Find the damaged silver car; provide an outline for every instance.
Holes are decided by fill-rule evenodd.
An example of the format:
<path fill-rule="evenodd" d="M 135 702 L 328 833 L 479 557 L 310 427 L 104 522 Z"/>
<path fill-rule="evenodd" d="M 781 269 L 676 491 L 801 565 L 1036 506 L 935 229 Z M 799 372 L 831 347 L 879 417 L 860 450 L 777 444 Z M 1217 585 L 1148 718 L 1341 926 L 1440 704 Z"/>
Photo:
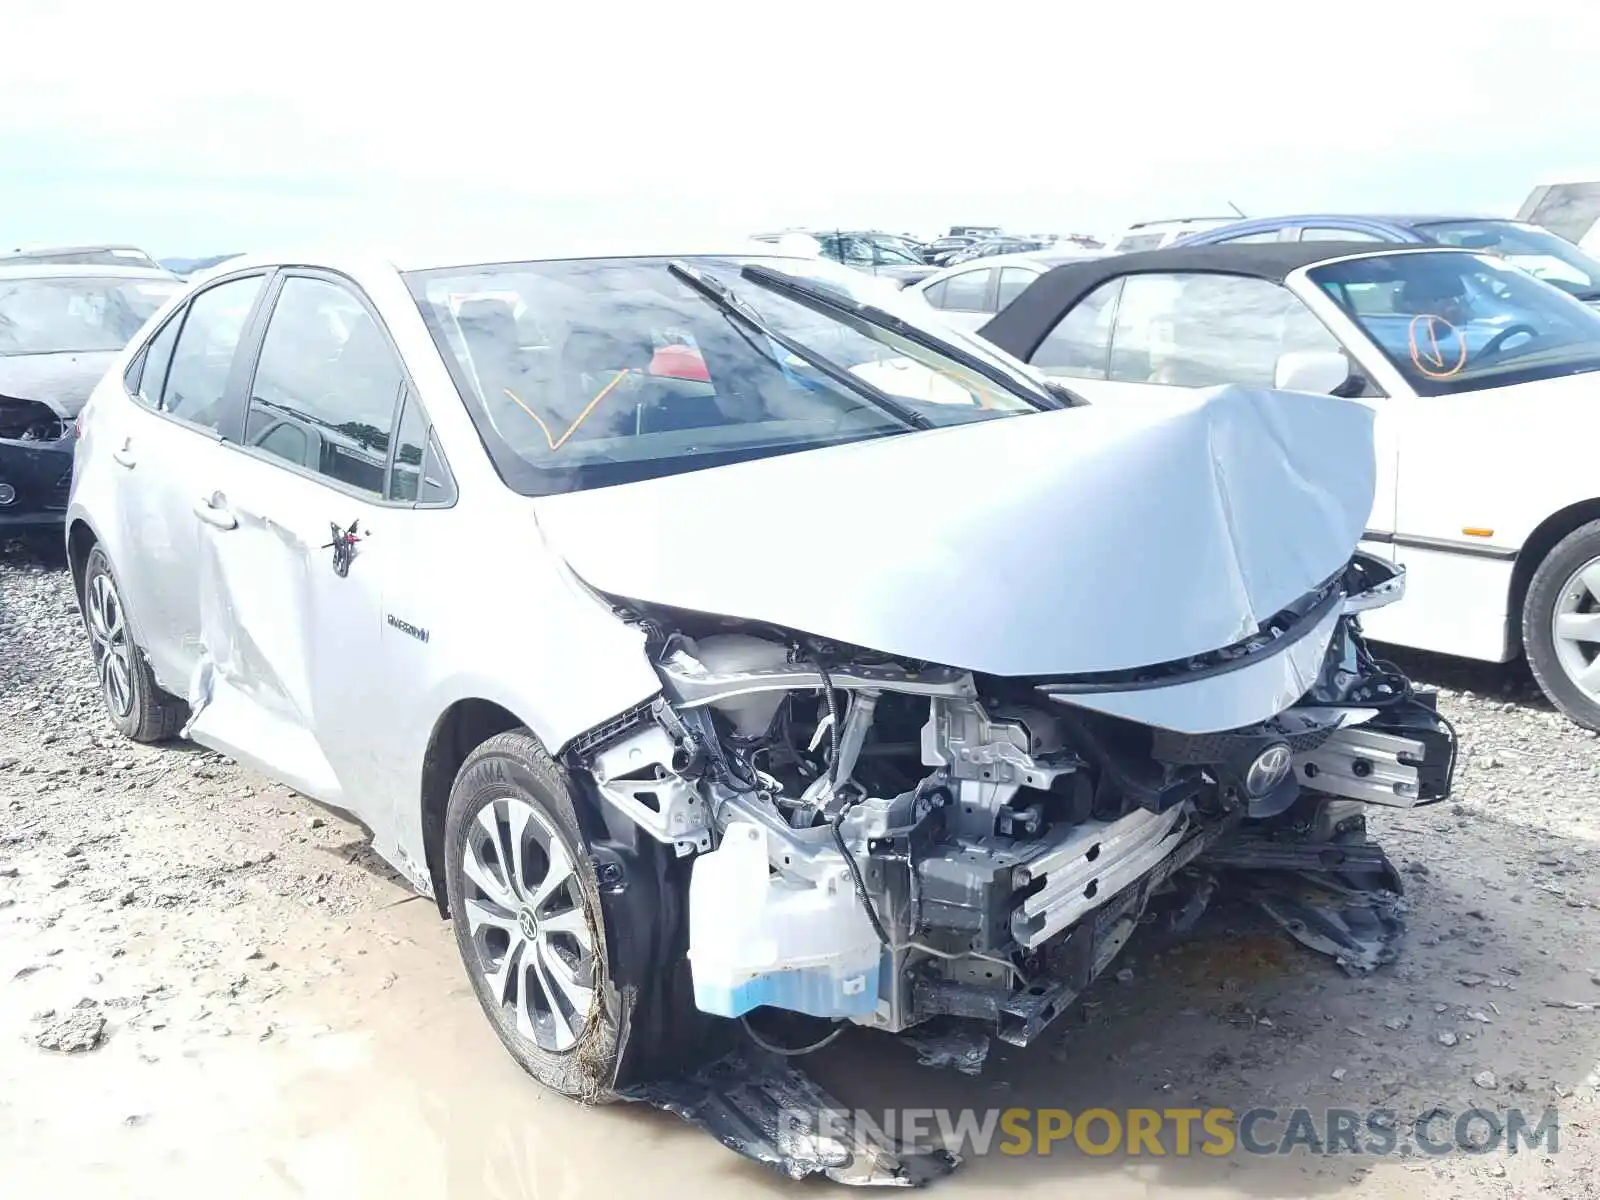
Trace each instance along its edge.
<path fill-rule="evenodd" d="M 951 1021 L 1026 1046 L 1113 960 L 1141 921 L 1192 922 L 1218 887 L 1254 898 L 1296 938 L 1362 972 L 1395 956 L 1401 882 L 1362 824 L 1366 804 L 1413 808 L 1449 794 L 1456 739 L 1430 700 L 1363 644 L 1358 614 L 1402 597 L 1394 565 L 1355 552 L 1374 490 L 1370 410 L 1332 397 L 1225 388 L 1116 409 L 1089 406 L 856 272 L 765 248 L 682 256 L 229 262 L 151 319 L 86 406 L 68 519 L 68 551 L 108 711 L 127 736 L 150 742 L 185 734 L 359 820 L 381 854 L 450 918 L 477 998 L 510 1054 L 545 1085 L 582 1100 L 639 1099 L 675 1111 L 756 1158 L 853 1182 L 907 1182 L 951 1166 L 872 1146 L 826 1146 L 778 1136 L 776 1108 L 829 1100 L 792 1065 L 749 1044 L 802 1051 L 853 1025 L 911 1037 Z"/>

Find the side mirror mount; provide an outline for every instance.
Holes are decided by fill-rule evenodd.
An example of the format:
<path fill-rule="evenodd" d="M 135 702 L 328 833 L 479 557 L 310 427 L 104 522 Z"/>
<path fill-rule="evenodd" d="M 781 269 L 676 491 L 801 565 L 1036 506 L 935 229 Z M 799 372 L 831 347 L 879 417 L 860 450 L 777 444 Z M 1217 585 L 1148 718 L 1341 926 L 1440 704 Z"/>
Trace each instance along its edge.
<path fill-rule="evenodd" d="M 1292 351 L 1279 356 L 1275 366 L 1274 389 L 1331 394 L 1339 394 L 1351 377 L 1351 363 L 1343 353 L 1336 351 Z"/>

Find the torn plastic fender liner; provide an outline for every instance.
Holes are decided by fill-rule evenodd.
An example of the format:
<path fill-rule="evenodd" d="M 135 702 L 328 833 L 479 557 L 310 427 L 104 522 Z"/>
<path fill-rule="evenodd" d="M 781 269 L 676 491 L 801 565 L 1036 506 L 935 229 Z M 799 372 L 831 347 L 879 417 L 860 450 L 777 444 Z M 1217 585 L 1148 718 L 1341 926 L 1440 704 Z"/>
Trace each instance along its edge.
<path fill-rule="evenodd" d="M 796 1180 L 818 1173 L 835 1182 L 856 1186 L 920 1186 L 955 1171 L 961 1157 L 941 1148 L 905 1148 L 849 1119 L 849 1111 L 812 1079 L 779 1056 L 742 1045 L 691 1075 L 625 1089 L 618 1094 L 625 1100 L 645 1103 L 676 1115 L 719 1140 L 727 1148 Z"/>

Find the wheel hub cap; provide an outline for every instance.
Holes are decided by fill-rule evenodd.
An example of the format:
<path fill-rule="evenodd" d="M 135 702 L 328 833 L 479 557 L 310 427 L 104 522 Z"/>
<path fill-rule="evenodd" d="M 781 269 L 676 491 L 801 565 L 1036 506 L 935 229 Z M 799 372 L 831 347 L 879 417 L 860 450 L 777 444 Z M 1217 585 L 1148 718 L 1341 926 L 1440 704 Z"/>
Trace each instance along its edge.
<path fill-rule="evenodd" d="M 1585 564 L 1572 574 L 1564 585 L 1556 603 L 1552 621 L 1552 633 L 1556 658 L 1564 674 L 1588 698 L 1600 702 L 1600 557 Z"/>
<path fill-rule="evenodd" d="M 119 596 L 109 575 L 101 573 L 90 578 L 85 599 L 85 618 L 91 641 L 93 659 L 105 702 L 114 717 L 124 719 L 131 713 L 134 701 L 132 648 Z"/>
<path fill-rule="evenodd" d="M 508 797 L 488 803 L 473 820 L 461 862 L 465 878 L 463 904 L 473 946 L 469 964 L 520 1035 L 546 1051 L 566 1051 L 576 1045 L 596 1009 L 596 959 L 591 921 L 574 860 L 565 842 L 545 816 L 521 797 Z"/>

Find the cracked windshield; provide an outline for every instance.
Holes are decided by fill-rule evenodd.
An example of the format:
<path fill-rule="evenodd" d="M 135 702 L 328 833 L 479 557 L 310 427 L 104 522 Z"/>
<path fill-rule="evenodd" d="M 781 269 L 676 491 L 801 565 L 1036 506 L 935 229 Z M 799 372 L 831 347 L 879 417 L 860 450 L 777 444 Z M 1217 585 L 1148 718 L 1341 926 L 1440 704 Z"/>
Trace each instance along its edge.
<path fill-rule="evenodd" d="M 903 324 L 899 332 L 847 311 L 832 316 L 741 276 L 742 260 L 718 259 L 684 264 L 695 276 L 731 290 L 735 307 L 729 312 L 669 270 L 673 260 L 601 260 L 583 263 L 548 262 L 414 275 L 411 286 L 474 404 L 474 413 L 490 447 L 549 477 L 581 467 L 600 468 L 608 480 L 688 469 L 701 457 L 720 453 L 754 456 L 1037 411 L 1055 404 L 1034 379 L 981 345 L 941 327 L 872 280 L 797 260 L 774 261 L 780 271 L 849 305 L 877 305 Z M 915 340 L 919 337 L 954 341 L 965 362 Z M 548 482 L 538 490 L 565 490 Z"/>

